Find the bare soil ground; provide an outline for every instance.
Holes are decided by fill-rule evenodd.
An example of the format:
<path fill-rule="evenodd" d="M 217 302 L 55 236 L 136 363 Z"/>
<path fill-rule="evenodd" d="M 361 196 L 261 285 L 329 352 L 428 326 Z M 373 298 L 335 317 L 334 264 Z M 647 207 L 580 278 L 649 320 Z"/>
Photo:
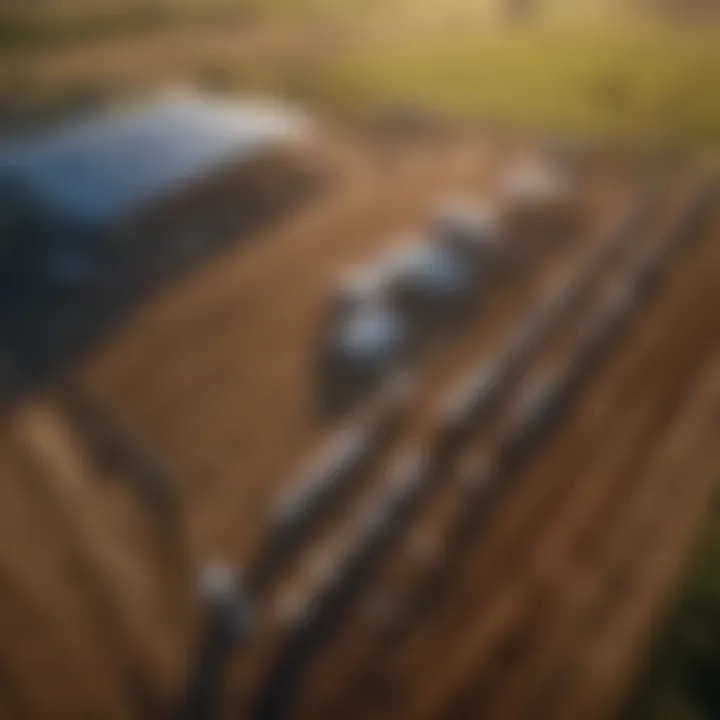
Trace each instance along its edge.
<path fill-rule="evenodd" d="M 86 432 L 68 421 L 61 387 L 7 412 L 1 421 L 0 462 L 3 472 L 1 577 L 0 710 L 12 717 L 157 717 L 180 694 L 199 617 L 191 586 L 197 565 L 216 555 L 245 566 L 265 529 L 266 512 L 304 461 L 332 430 L 313 412 L 312 351 L 324 302 L 340 272 L 385 250 L 397 238 L 421 228 L 443 196 L 459 194 L 480 198 L 493 193 L 499 172 L 519 150 L 514 144 L 472 136 L 400 151 L 392 158 L 339 143 L 337 183 L 329 194 L 155 299 L 68 375 L 68 383 L 91 395 L 137 444 L 173 467 L 179 505 L 160 516 L 129 489 L 124 469 L 99 469 Z M 717 222 L 677 262 L 609 359 L 572 405 L 569 415 L 520 475 L 483 530 L 458 556 L 438 554 L 452 569 L 429 610 L 407 632 L 387 638 L 377 617 L 377 597 L 413 597 L 412 549 L 416 531 L 387 553 L 388 563 L 332 642 L 309 662 L 300 708 L 303 717 L 539 717 L 606 716 L 614 706 L 636 651 L 661 606 L 710 486 L 720 394 L 717 363 L 720 316 L 720 261 Z M 409 420 L 395 447 L 425 446 L 435 433 L 439 405 L 461 376 L 497 350 L 546 294 L 606 237 L 603 231 L 632 198 L 640 180 L 631 169 L 601 163 L 587 174 L 583 202 L 590 218 L 582 235 L 543 256 L 521 281 L 493 289 L 473 324 L 426 361 Z M 313 591 L 313 559 L 352 543 L 355 511 L 383 499 L 382 462 L 358 498 L 311 542 L 307 563 L 292 570 L 296 583 Z M 272 663 L 273 643 L 284 597 L 271 599 L 268 634 L 249 646 L 231 673 L 229 710 L 244 708 Z M 628 253 L 650 246 L 682 205 L 690 178 L 678 173 L 664 190 L 647 228 L 629 239 Z M 539 378 L 562 367 L 588 314 L 578 307 L 575 324 L 532 361 L 526 375 Z M 432 540 L 441 534 L 458 501 L 449 483 L 416 525 Z M 598 281 L 597 300 L 627 265 L 620 262 Z M 493 433 L 476 439 L 477 448 L 492 445 Z"/>

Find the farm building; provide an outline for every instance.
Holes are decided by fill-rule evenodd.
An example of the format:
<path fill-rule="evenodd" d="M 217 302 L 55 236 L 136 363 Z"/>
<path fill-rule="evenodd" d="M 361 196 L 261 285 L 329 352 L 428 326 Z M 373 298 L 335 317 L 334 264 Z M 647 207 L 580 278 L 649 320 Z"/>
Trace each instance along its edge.
<path fill-rule="evenodd" d="M 321 329 L 319 377 L 326 409 L 340 409 L 373 390 L 383 378 L 407 363 L 411 363 L 446 330 L 469 316 L 485 286 L 504 260 L 501 231 L 494 213 L 487 208 L 470 203 L 453 201 L 444 204 L 426 232 L 403 240 L 390 251 L 370 264 L 355 271 L 341 282 L 331 295 Z"/>
<path fill-rule="evenodd" d="M 143 107 L 85 118 L 45 134 L 16 141 L 0 150 L 0 207 L 3 211 L 2 264 L 28 268 L 44 282 L 70 286 L 96 276 L 100 267 L 149 268 L 202 255 L 216 240 L 233 236 L 255 218 L 278 207 L 299 189 L 307 168 L 299 160 L 309 140 L 311 123 L 303 115 L 283 108 L 247 102 L 236 104 L 186 93 L 167 95 Z"/>

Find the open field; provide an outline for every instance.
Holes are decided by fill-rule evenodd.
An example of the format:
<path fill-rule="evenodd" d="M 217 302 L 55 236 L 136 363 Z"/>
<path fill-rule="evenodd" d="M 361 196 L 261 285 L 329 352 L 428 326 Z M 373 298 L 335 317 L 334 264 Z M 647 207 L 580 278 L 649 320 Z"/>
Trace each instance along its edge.
<path fill-rule="evenodd" d="M 535 23 L 509 23 L 491 2 L 286 0 L 138 3 L 55 0 L 29 11 L 23 3 L 0 10 L 0 95 L 3 115 L 31 106 L 51 108 L 150 91 L 169 83 L 195 82 L 224 92 L 288 97 L 323 113 L 326 148 L 337 174 L 328 191 L 155 295 L 45 386 L 0 413 L 0 718 L 175 718 L 198 661 L 206 614 L 195 589 L 199 568 L 217 558 L 235 567 L 255 605 L 252 629 L 221 664 L 220 716 L 273 720 L 488 718 L 566 720 L 615 717 L 643 649 L 666 607 L 717 480 L 720 463 L 720 221 L 717 188 L 695 233 L 684 221 L 707 167 L 717 167 L 720 150 L 720 31 L 715 25 L 678 25 L 597 2 L 546 2 Z M 584 225 L 571 239 L 535 254 L 515 277 L 486 289 L 476 315 L 419 363 L 414 390 L 372 458 L 266 575 L 254 564 L 272 526 L 273 508 L 295 488 L 299 472 L 341 429 L 365 426 L 354 416 L 333 423 L 317 414 L 315 349 L 326 299 L 340 276 L 423 228 L 448 196 L 493 197 L 502 170 L 549 134 L 588 139 L 595 149 L 581 178 Z M 447 401 L 470 374 L 513 358 L 496 400 L 454 434 L 448 432 Z M 393 144 L 367 132 L 400 108 L 438 119 L 437 134 Z M 540 422 L 526 428 L 523 400 L 545 380 L 556 393 Z M 658 260 L 657 275 L 642 276 L 643 262 Z"/>
<path fill-rule="evenodd" d="M 425 105 L 445 115 L 576 134 L 625 147 L 718 153 L 720 104 L 712 90 L 720 76 L 720 56 L 717 25 L 680 25 L 592 2 L 542 4 L 537 23 L 515 25 L 502 21 L 499 2 L 475 4 L 460 0 L 444 3 L 363 3 L 277 0 L 269 3 L 164 4 L 161 11 L 184 20 L 151 25 L 147 32 L 134 32 L 131 8 L 116 22 L 106 13 L 107 32 L 88 30 L 86 39 L 65 42 L 3 43 L 0 82 L 12 104 L 13 97 L 61 105 L 92 88 L 122 95 L 172 82 L 199 82 L 228 92 L 288 95 L 343 119 L 359 120 L 399 104 Z M 72 15 L 91 23 L 87 15 L 76 9 Z M 30 15 L 41 26 L 51 21 Z M 56 10 L 51 17 L 68 14 Z"/>
<path fill-rule="evenodd" d="M 487 509 L 461 523 L 465 496 L 454 478 L 465 455 L 492 454 L 516 422 L 517 391 L 538 378 L 564 377 L 604 298 L 668 232 L 689 199 L 694 179 L 684 172 L 671 174 L 657 189 L 636 231 L 616 236 L 607 232 L 644 184 L 636 167 L 597 159 L 584 179 L 585 231 L 530 265 L 523 279 L 491 290 L 474 322 L 424 363 L 412 407 L 394 439 L 342 506 L 310 538 L 305 552 L 268 586 L 255 634 L 233 664 L 225 699 L 230 716 L 248 708 L 268 682 L 304 598 L 322 591 L 321 579 L 362 531 L 362 513 L 385 503 L 393 460 L 402 449 L 434 447 L 443 402 L 465 374 L 500 351 L 549 293 L 565 286 L 582 262 L 610 254 L 545 343 L 522 360 L 519 379 L 491 422 L 474 429 L 408 525 L 397 519 L 398 538 L 383 544 L 377 567 L 328 639 L 303 657 L 304 690 L 298 699 L 301 718 L 466 716 L 533 717 L 541 704 L 548 718 L 604 715 L 616 702 L 637 648 L 656 616 L 712 480 L 717 448 L 711 439 L 720 398 L 717 382 L 718 273 L 717 222 L 674 258 L 649 305 L 641 305 L 617 347 L 579 387 L 560 423 Z M 5 546 L 2 569 L 14 588 L 2 652 L 8 713 L 43 717 L 54 707 L 60 716 L 159 717 L 181 697 L 199 617 L 191 581 L 200 563 L 218 556 L 246 568 L 265 531 L 268 511 L 289 487 L 297 468 L 321 446 L 331 429 L 313 411 L 312 350 L 323 300 L 340 272 L 386 248 L 392 239 L 421 227 L 444 195 L 492 196 L 499 172 L 523 148 L 506 137 L 473 133 L 400 148 L 391 156 L 339 137 L 335 154 L 339 175 L 333 191 L 137 311 L 124 328 L 69 372 L 64 383 L 3 417 L 2 447 L 9 517 L 3 531 L 26 540 Z M 113 420 L 107 430 L 139 458 L 134 468 L 104 458 L 97 444 L 99 423 L 77 423 L 71 405 L 79 389 Z M 170 491 L 144 484 L 141 478 L 158 477 L 157 463 L 167 463 Z M 46 631 L 28 637 L 13 631 L 41 617 Z M 33 667 L 54 679 L 37 689 Z M 88 677 L 96 678 L 92 694 L 81 691 Z M 572 672 L 573 692 L 558 682 Z"/>

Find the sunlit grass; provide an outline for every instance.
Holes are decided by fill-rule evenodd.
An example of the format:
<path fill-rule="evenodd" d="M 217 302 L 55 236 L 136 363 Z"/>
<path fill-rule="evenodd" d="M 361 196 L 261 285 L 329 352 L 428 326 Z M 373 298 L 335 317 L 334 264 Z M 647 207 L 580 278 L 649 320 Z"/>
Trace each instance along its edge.
<path fill-rule="evenodd" d="M 329 105 L 346 112 L 366 113 L 396 102 L 413 102 L 436 106 L 454 115 L 501 119 L 512 123 L 578 132 L 594 137 L 652 145 L 667 144 L 720 147 L 720 45 L 704 33 L 655 29 L 580 31 L 525 30 L 485 33 L 480 36 L 445 39 L 439 42 L 368 50 L 320 73 L 317 80 Z"/>
<path fill-rule="evenodd" d="M 488 3 L 463 0 L 184 0 L 156 5 L 119 4 L 111 16 L 81 11 L 81 0 L 74 0 L 72 13 L 20 14 L 30 24 L 12 38 L 13 25 L 0 28 L 12 41 L 4 44 L 8 83 L 15 87 L 27 85 L 23 57 L 27 49 L 41 53 L 54 47 L 182 29 L 189 38 L 211 25 L 226 27 L 246 21 L 269 27 L 279 18 L 299 33 L 327 26 L 329 39 L 337 22 L 348 32 L 365 36 L 351 47 L 334 47 L 331 53 L 292 53 L 237 60 L 220 55 L 188 61 L 187 73 L 226 90 L 257 90 L 290 95 L 331 114 L 360 119 L 397 104 L 431 106 L 450 116 L 496 120 L 524 127 L 565 131 L 638 147 L 720 150 L 720 27 L 650 23 L 631 13 L 619 12 L 620 0 L 614 0 L 614 12 L 598 0 L 548 3 L 539 24 L 516 27 L 488 21 Z M 376 39 L 364 24 L 375 11 L 375 26 L 386 35 Z M 412 18 L 429 21 L 409 31 Z"/>

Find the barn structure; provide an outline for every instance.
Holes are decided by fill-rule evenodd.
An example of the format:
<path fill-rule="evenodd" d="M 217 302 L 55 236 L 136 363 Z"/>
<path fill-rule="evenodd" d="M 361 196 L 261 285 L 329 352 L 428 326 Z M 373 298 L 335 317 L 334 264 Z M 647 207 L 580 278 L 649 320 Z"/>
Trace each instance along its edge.
<path fill-rule="evenodd" d="M 246 237 L 249 230 L 286 212 L 318 185 L 313 124 L 304 114 L 280 106 L 250 102 L 235 103 L 185 92 L 162 95 L 151 103 L 74 120 L 69 124 L 0 146 L 0 356 L 12 369 L 12 388 L 20 388 L 55 371 L 115 326 L 135 304 L 178 276 L 190 271 L 213 255 Z"/>
<path fill-rule="evenodd" d="M 40 281 L 69 286 L 98 276 L 99 268 L 126 263 L 146 269 L 206 252 L 218 239 L 234 238 L 245 225 L 283 202 L 299 188 L 303 165 L 298 159 L 309 139 L 311 123 L 303 114 L 281 107 L 250 102 L 234 103 L 189 93 L 171 93 L 141 107 L 84 118 L 40 136 L 23 139 L 0 149 L 0 205 L 4 220 L 0 263 L 31 269 Z"/>

